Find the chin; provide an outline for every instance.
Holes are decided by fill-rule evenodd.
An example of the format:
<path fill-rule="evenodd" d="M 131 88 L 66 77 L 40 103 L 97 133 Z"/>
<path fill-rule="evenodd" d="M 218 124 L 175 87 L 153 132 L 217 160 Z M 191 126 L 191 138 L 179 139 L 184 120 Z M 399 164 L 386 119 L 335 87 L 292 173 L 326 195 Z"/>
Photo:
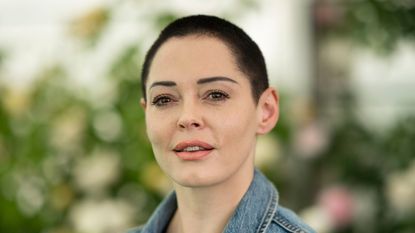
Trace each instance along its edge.
<path fill-rule="evenodd" d="M 178 171 L 177 173 L 171 176 L 174 182 L 181 186 L 186 187 L 192 188 L 203 187 L 208 187 L 216 184 L 221 182 L 222 181 L 221 176 L 214 172 L 210 171 L 200 172 L 202 171 Z"/>

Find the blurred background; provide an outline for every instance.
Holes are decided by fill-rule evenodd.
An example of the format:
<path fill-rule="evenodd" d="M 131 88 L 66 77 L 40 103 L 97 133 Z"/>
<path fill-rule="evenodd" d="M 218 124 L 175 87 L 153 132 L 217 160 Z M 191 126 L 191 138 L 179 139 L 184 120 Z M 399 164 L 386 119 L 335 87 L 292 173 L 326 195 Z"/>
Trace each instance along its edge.
<path fill-rule="evenodd" d="M 278 0 L 185 1 L 181 0 L 156 1 L 146 0 L 38 0 L 0 0 L 0 232 L 15 233 L 39 232 L 44 233 L 114 233 L 144 223 L 162 198 L 171 190 L 171 185 L 156 164 L 145 132 L 143 111 L 139 107 L 139 77 L 143 56 L 163 26 L 177 17 L 197 13 L 214 14 L 226 18 L 242 27 L 259 45 L 265 55 L 272 85 L 278 88 L 281 98 L 281 119 L 272 134 L 259 138 L 256 164 L 278 187 L 283 205 L 293 209 L 320 233 L 414 233 L 415 227 L 415 1 L 411 0 Z"/>

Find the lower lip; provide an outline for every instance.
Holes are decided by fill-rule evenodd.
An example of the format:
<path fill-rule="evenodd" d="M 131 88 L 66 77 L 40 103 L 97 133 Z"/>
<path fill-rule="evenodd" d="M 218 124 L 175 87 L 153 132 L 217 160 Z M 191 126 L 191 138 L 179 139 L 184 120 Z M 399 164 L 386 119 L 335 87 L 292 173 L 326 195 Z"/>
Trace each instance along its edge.
<path fill-rule="evenodd" d="M 212 150 L 202 150 L 204 151 L 186 152 L 175 152 L 175 153 L 180 159 L 188 161 L 192 161 L 201 160 L 208 156 Z"/>

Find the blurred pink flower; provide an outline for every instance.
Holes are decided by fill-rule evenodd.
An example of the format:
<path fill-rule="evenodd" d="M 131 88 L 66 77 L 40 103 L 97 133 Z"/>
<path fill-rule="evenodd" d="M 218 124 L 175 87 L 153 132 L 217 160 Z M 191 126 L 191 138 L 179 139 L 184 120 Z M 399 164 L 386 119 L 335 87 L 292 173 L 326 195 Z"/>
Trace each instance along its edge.
<path fill-rule="evenodd" d="M 348 189 L 344 187 L 332 187 L 322 192 L 319 201 L 320 205 L 326 210 L 333 222 L 336 227 L 342 227 L 350 224 L 353 218 L 354 200 L 352 193 Z"/>
<path fill-rule="evenodd" d="M 300 155 L 306 157 L 312 157 L 323 151 L 327 147 L 328 143 L 328 136 L 326 131 L 323 127 L 316 123 L 312 123 L 300 129 L 295 137 L 295 143 L 294 141 L 295 148 Z"/>

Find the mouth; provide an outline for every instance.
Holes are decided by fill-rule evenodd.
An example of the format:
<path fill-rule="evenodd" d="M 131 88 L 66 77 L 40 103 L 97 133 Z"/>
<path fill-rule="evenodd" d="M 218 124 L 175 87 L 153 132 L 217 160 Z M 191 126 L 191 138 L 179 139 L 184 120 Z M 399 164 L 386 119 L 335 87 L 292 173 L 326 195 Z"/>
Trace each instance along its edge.
<path fill-rule="evenodd" d="M 175 146 L 173 150 L 178 157 L 184 160 L 199 160 L 207 156 L 214 148 L 213 146 L 205 142 L 200 141 L 196 140 L 191 140 L 193 141 L 189 141 L 181 142 Z"/>
<path fill-rule="evenodd" d="M 185 148 L 181 150 L 176 149 L 173 151 L 178 152 L 193 152 L 197 151 L 210 150 L 199 146 L 188 146 L 190 147 L 185 147 Z"/>
<path fill-rule="evenodd" d="M 200 141 L 194 140 L 192 141 L 188 141 L 177 144 L 173 150 L 173 151 L 178 152 L 195 152 L 200 151 L 213 150 L 214 148 L 210 144 Z"/>

